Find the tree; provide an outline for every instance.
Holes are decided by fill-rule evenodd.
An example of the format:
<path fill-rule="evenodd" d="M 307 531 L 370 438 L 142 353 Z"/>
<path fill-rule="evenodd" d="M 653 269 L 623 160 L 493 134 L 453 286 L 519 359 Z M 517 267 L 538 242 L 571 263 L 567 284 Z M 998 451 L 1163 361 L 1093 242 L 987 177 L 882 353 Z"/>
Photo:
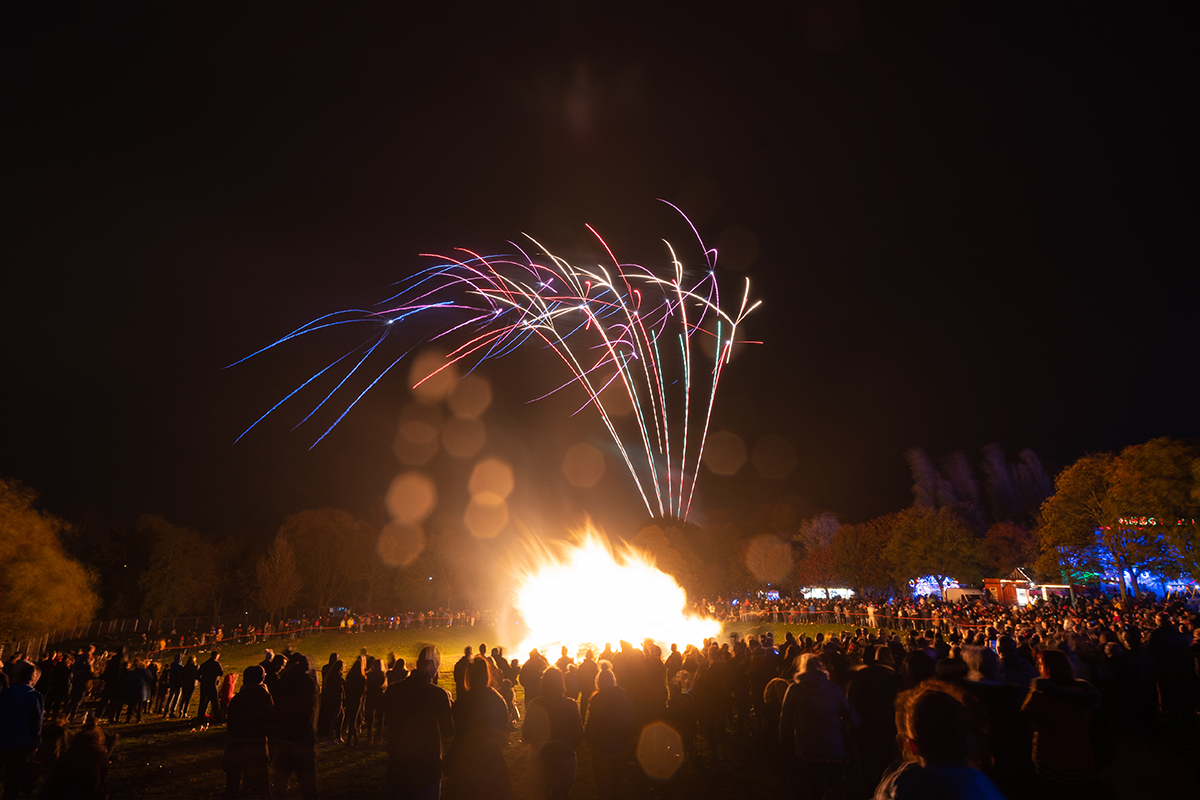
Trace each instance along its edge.
<path fill-rule="evenodd" d="M 285 536 L 278 534 L 266 553 L 256 561 L 255 572 L 254 598 L 258 605 L 267 612 L 271 620 L 275 620 L 280 611 L 284 611 L 294 603 L 299 596 L 302 588 L 302 580 L 297 567 L 294 548 Z"/>
<path fill-rule="evenodd" d="M 1140 557 L 1139 568 L 1177 575 L 1182 571 L 1197 575 L 1197 521 L 1200 516 L 1200 504 L 1193 497 L 1193 471 L 1199 452 L 1196 446 L 1163 437 L 1125 448 L 1115 461 L 1111 491 L 1113 509 L 1118 515 L 1116 523 L 1119 528 L 1135 532 L 1127 535 L 1137 542 Z"/>
<path fill-rule="evenodd" d="M 138 534 L 152 543 L 149 565 L 138 581 L 144 592 L 143 612 L 152 618 L 170 618 L 211 608 L 213 583 L 220 581 L 216 547 L 201 537 L 196 531 L 176 526 L 159 516 L 143 515 L 137 523 Z"/>
<path fill-rule="evenodd" d="M 35 507 L 36 493 L 17 482 L 0 479 L 0 641 L 24 639 L 84 624 L 90 620 L 100 601 L 93 588 L 93 577 L 84 566 L 67 555 L 61 540 L 69 527 L 64 521 Z"/>
<path fill-rule="evenodd" d="M 304 582 L 304 593 L 319 613 L 325 613 L 339 601 L 348 601 L 348 590 L 357 566 L 355 556 L 363 538 L 372 536 L 369 526 L 346 511 L 331 509 L 315 509 L 294 514 L 285 519 L 279 533 L 287 538 L 295 549 L 298 566 Z"/>
<path fill-rule="evenodd" d="M 825 590 L 828 599 L 828 590 L 834 581 L 834 566 L 835 562 L 832 545 L 818 545 L 807 549 L 806 553 L 797 565 L 793 576 L 799 586 L 812 589 L 820 588 Z"/>
<path fill-rule="evenodd" d="M 1098 532 L 1112 517 L 1109 501 L 1113 456 L 1107 453 L 1083 456 L 1060 474 L 1055 480 L 1055 492 L 1042 504 L 1041 523 L 1036 532 L 1041 555 L 1037 563 L 1037 570 L 1043 578 L 1058 579 L 1067 584 L 1079 582 L 1087 575 L 1100 572 Z M 1120 584 L 1122 598 L 1126 591 L 1122 580 Z"/>
<path fill-rule="evenodd" d="M 657 525 L 650 525 L 641 529 L 629 544 L 652 555 L 658 569 L 674 578 L 690 597 L 700 597 L 700 577 L 703 566 L 700 559 L 682 531 L 676 526 L 661 527 Z"/>
<path fill-rule="evenodd" d="M 1036 538 L 1022 525 L 1010 522 L 1001 522 L 992 525 L 984 535 L 983 546 L 988 561 L 988 565 L 993 574 L 1003 576 L 1011 574 L 1015 569 L 1032 565 L 1039 556 Z"/>
<path fill-rule="evenodd" d="M 841 526 L 835 534 L 832 543 L 834 563 L 834 573 L 838 581 L 856 590 L 861 597 L 869 589 L 888 590 L 893 583 L 892 569 L 884 554 L 892 536 L 896 514 L 888 514 L 861 524 Z"/>
<path fill-rule="evenodd" d="M 763 534 L 752 539 L 746 544 L 744 557 L 745 565 L 749 572 L 760 585 L 780 585 L 794 569 L 794 549 L 791 542 L 773 534 Z"/>
<path fill-rule="evenodd" d="M 950 578 L 966 583 L 977 582 L 981 576 L 982 553 L 979 541 L 971 527 L 954 508 L 945 507 L 935 511 L 921 506 L 913 506 L 897 514 L 893 526 L 893 533 L 884 555 L 893 565 L 894 576 L 901 584 L 924 575 L 934 577 L 943 596 L 946 583 Z"/>

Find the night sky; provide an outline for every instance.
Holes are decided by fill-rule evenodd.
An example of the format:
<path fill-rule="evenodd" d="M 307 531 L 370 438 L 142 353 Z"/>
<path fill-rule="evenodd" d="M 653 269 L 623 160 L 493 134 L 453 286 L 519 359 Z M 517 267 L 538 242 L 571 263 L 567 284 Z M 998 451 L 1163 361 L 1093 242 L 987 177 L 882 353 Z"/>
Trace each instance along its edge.
<path fill-rule="evenodd" d="M 759 253 L 746 272 L 722 272 L 732 294 L 745 274 L 763 303 L 745 329 L 764 344 L 741 348 L 727 371 L 712 426 L 750 442 L 771 433 L 795 446 L 797 466 L 783 479 L 701 473 L 695 522 L 718 510 L 743 514 L 783 496 L 856 522 L 911 502 L 904 450 L 921 445 L 934 457 L 999 442 L 1011 455 L 1032 447 L 1052 474 L 1087 452 L 1120 448 L 1158 436 L 1197 437 L 1197 142 L 1195 6 L 1180 4 L 779 5 L 754 3 L 514 6 L 251 4 L 4 4 L 0 11 L 3 116 L 3 270 L 4 390 L 0 397 L 0 474 L 37 488 L 47 509 L 95 524 L 127 524 L 146 512 L 206 531 L 273 531 L 288 513 L 329 505 L 381 520 L 384 492 L 403 467 L 391 450 L 402 408 L 411 400 L 403 372 L 381 382 L 327 439 L 308 450 L 324 426 L 291 427 L 308 411 L 301 401 L 233 445 L 239 433 L 319 366 L 337 343 L 312 339 L 227 370 L 221 369 L 319 314 L 381 300 L 389 284 L 428 263 L 417 254 L 464 247 L 497 253 L 526 231 L 570 257 L 599 258 L 584 224 L 597 228 L 624 259 L 663 265 L 661 238 L 688 244 L 687 229 L 659 197 L 683 207 L 711 245 L 732 231 L 752 232 Z M 572 442 L 606 440 L 594 415 L 570 416 L 579 398 L 526 402 L 567 378 L 543 353 L 523 353 L 481 368 L 494 387 L 484 452 L 514 465 L 513 515 L 532 528 L 552 528 L 586 513 L 621 531 L 645 517 L 630 481 L 611 457 L 605 479 L 591 491 L 570 487 L 557 469 Z M 441 455 L 427 467 L 451 515 L 470 467 Z"/>

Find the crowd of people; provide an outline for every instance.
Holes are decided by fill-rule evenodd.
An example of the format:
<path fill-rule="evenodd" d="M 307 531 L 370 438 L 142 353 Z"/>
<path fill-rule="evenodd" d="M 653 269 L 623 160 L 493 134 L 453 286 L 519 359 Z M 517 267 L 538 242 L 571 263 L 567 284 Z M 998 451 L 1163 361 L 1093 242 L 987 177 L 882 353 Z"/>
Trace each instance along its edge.
<path fill-rule="evenodd" d="M 830 601 L 837 620 L 856 627 L 831 635 L 738 635 L 682 648 L 624 642 L 579 654 L 530 652 L 522 663 L 495 647 L 470 647 L 444 674 L 438 649 L 425 647 L 411 667 L 393 654 L 331 655 L 320 667 L 289 647 L 236 674 L 226 672 L 215 649 L 205 658 L 172 656 L 169 663 L 91 649 L 15 658 L 3 665 L 0 725 L 6 799 L 28 790 L 50 797 L 104 797 L 107 768 L 117 738 L 100 726 L 138 722 L 146 714 L 190 719 L 194 728 L 224 724 L 228 797 L 283 797 L 294 780 L 304 798 L 317 796 L 317 748 L 324 745 L 385 748 L 388 795 L 421 798 L 513 795 L 505 753 L 513 736 L 529 747 L 530 783 L 538 798 L 566 798 L 576 780 L 576 751 L 586 745 L 598 797 L 617 797 L 639 771 L 664 780 L 638 759 L 641 732 L 664 722 L 673 748 L 697 768 L 748 757 L 770 767 L 769 778 L 777 796 L 909 798 L 1104 797 L 1107 748 L 1115 735 L 1166 739 L 1190 734 L 1200 693 L 1200 616 L 1181 601 L 1125 604 L 1100 597 L 1013 607 L 984 603 L 905 602 L 890 615 L 874 602 Z"/>

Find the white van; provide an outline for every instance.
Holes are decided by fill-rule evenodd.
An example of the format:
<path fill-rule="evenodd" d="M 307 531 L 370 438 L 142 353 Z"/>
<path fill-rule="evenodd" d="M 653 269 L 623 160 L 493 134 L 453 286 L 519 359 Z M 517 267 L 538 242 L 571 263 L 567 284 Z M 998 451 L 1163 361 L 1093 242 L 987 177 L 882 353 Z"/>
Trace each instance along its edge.
<path fill-rule="evenodd" d="M 982 599 L 985 594 L 983 590 L 955 587 L 946 590 L 945 595 L 946 602 L 957 603 L 965 601 L 969 602 L 978 599 Z"/>

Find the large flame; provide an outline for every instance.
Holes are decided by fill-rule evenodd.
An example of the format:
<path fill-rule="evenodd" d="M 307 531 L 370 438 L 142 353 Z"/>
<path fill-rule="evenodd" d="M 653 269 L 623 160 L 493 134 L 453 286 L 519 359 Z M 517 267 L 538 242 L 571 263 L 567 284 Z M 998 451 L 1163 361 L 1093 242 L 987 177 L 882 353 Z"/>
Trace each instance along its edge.
<path fill-rule="evenodd" d="M 526 626 L 526 636 L 519 648 L 521 655 L 535 648 L 546 652 L 553 659 L 563 645 L 576 657 L 591 647 L 598 654 L 607 642 L 616 648 L 621 640 L 637 644 L 651 638 L 665 651 L 669 643 L 702 645 L 705 639 L 716 637 L 722 628 L 717 620 L 685 614 L 686 594 L 673 578 L 655 567 L 653 556 L 628 546 L 620 546 L 616 553 L 598 533 L 588 529 L 570 544 L 532 547 L 530 563 L 520 570 L 514 603 Z"/>

